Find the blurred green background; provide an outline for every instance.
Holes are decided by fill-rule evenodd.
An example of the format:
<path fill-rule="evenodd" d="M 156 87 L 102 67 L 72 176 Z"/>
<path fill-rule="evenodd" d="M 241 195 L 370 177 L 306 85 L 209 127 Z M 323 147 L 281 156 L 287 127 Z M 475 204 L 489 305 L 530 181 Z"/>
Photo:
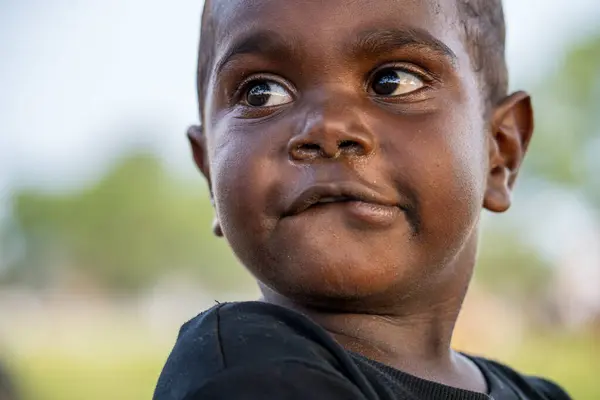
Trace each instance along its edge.
<path fill-rule="evenodd" d="M 203 181 L 194 169 L 182 134 L 187 124 L 195 122 L 194 63 L 201 1 L 185 0 L 174 6 L 146 1 L 113 2 L 57 1 L 51 7 L 39 0 L 0 3 L 1 115 L 0 171 L 0 374 L 9 376 L 21 400 L 150 399 L 156 380 L 181 324 L 217 301 L 253 299 L 258 293 L 251 278 L 237 263 L 224 242 L 211 236 L 212 211 Z M 532 91 L 538 126 L 515 196 L 515 205 L 507 215 L 485 215 L 478 269 L 457 329 L 455 344 L 459 349 L 500 359 L 523 371 L 549 377 L 560 383 L 577 399 L 600 399 L 600 148 L 600 13 L 596 4 L 583 0 L 557 1 L 554 12 L 537 14 L 544 3 L 506 1 L 509 36 L 509 59 L 514 87 Z"/>

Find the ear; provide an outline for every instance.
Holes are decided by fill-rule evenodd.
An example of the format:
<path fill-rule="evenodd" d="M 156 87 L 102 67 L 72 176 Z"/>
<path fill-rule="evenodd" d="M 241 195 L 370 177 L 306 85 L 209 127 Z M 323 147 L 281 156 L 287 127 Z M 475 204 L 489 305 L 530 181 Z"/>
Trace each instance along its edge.
<path fill-rule="evenodd" d="M 489 140 L 489 167 L 487 185 L 483 207 L 493 212 L 503 212 L 509 209 L 511 204 L 511 196 L 515 181 L 528 148 L 533 131 L 533 113 L 530 96 L 523 92 L 518 92 L 509 96 L 495 108 L 492 118 L 492 131 Z"/>
<path fill-rule="evenodd" d="M 195 125 L 188 128 L 187 135 L 191 148 L 195 164 L 204 176 L 206 178 L 209 189 L 211 205 L 215 206 L 213 197 L 211 180 L 210 175 L 210 165 L 207 152 L 206 138 L 204 134 L 203 127 L 200 125 Z M 217 237 L 222 237 L 223 235 L 218 217 L 215 210 L 215 218 L 213 222 L 213 232 Z"/>
<path fill-rule="evenodd" d="M 187 135 L 191 148 L 194 161 L 198 168 L 207 180 L 209 187 L 211 187 L 210 174 L 210 169 L 207 152 L 206 139 L 201 125 L 193 125 L 188 128 Z"/>

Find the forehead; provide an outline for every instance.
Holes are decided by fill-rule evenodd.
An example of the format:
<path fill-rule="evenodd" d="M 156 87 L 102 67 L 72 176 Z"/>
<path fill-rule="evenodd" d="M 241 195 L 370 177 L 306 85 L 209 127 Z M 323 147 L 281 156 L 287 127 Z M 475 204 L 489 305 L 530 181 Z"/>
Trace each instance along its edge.
<path fill-rule="evenodd" d="M 310 49 L 326 48 L 325 44 L 340 44 L 359 32 L 383 27 L 418 29 L 426 32 L 443 42 L 459 54 L 461 45 L 455 0 L 211 0 L 210 10 L 218 53 L 241 36 L 248 35 L 257 30 L 267 30 L 288 37 L 300 47 L 306 47 Z"/>

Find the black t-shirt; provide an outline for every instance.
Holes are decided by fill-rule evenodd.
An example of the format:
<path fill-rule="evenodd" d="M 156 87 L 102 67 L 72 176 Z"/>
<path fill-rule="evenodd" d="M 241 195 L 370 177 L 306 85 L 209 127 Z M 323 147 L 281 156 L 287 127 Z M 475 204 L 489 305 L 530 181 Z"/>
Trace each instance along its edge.
<path fill-rule="evenodd" d="M 419 378 L 345 350 L 322 328 L 303 315 L 279 306 L 258 302 L 220 304 L 201 314 L 184 325 L 159 379 L 153 400 L 200 400 L 223 399 L 240 400 L 245 399 L 328 400 L 334 399 L 355 400 L 514 400 L 518 399 L 539 400 L 558 400 L 569 399 L 568 395 L 553 383 L 537 378 L 524 376 L 501 364 L 480 358 L 470 357 L 482 371 L 488 383 L 489 395 L 462 390 Z"/>

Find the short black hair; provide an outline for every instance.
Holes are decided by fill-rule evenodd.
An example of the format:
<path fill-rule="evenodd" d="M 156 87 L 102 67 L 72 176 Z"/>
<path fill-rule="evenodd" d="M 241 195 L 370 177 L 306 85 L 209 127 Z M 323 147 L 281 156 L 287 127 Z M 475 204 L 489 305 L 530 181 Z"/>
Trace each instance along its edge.
<path fill-rule="evenodd" d="M 508 91 L 508 73 L 505 56 L 506 28 L 502 0 L 456 0 L 460 22 L 463 29 L 463 38 L 469 52 L 473 68 L 479 77 L 481 90 L 485 93 L 486 109 L 490 109 L 504 99 Z M 201 23 L 201 27 L 198 56 L 197 81 L 197 92 L 201 116 L 203 120 L 203 106 L 215 51 L 215 29 L 212 11 L 211 0 L 205 0 Z"/>
<path fill-rule="evenodd" d="M 508 70 L 505 56 L 506 40 L 506 28 L 502 0 L 457 0 L 457 4 L 460 21 L 464 31 L 464 40 L 469 53 L 474 71 L 478 74 L 481 88 L 485 95 L 486 104 L 487 108 L 494 107 L 506 97 L 508 92 Z"/>

